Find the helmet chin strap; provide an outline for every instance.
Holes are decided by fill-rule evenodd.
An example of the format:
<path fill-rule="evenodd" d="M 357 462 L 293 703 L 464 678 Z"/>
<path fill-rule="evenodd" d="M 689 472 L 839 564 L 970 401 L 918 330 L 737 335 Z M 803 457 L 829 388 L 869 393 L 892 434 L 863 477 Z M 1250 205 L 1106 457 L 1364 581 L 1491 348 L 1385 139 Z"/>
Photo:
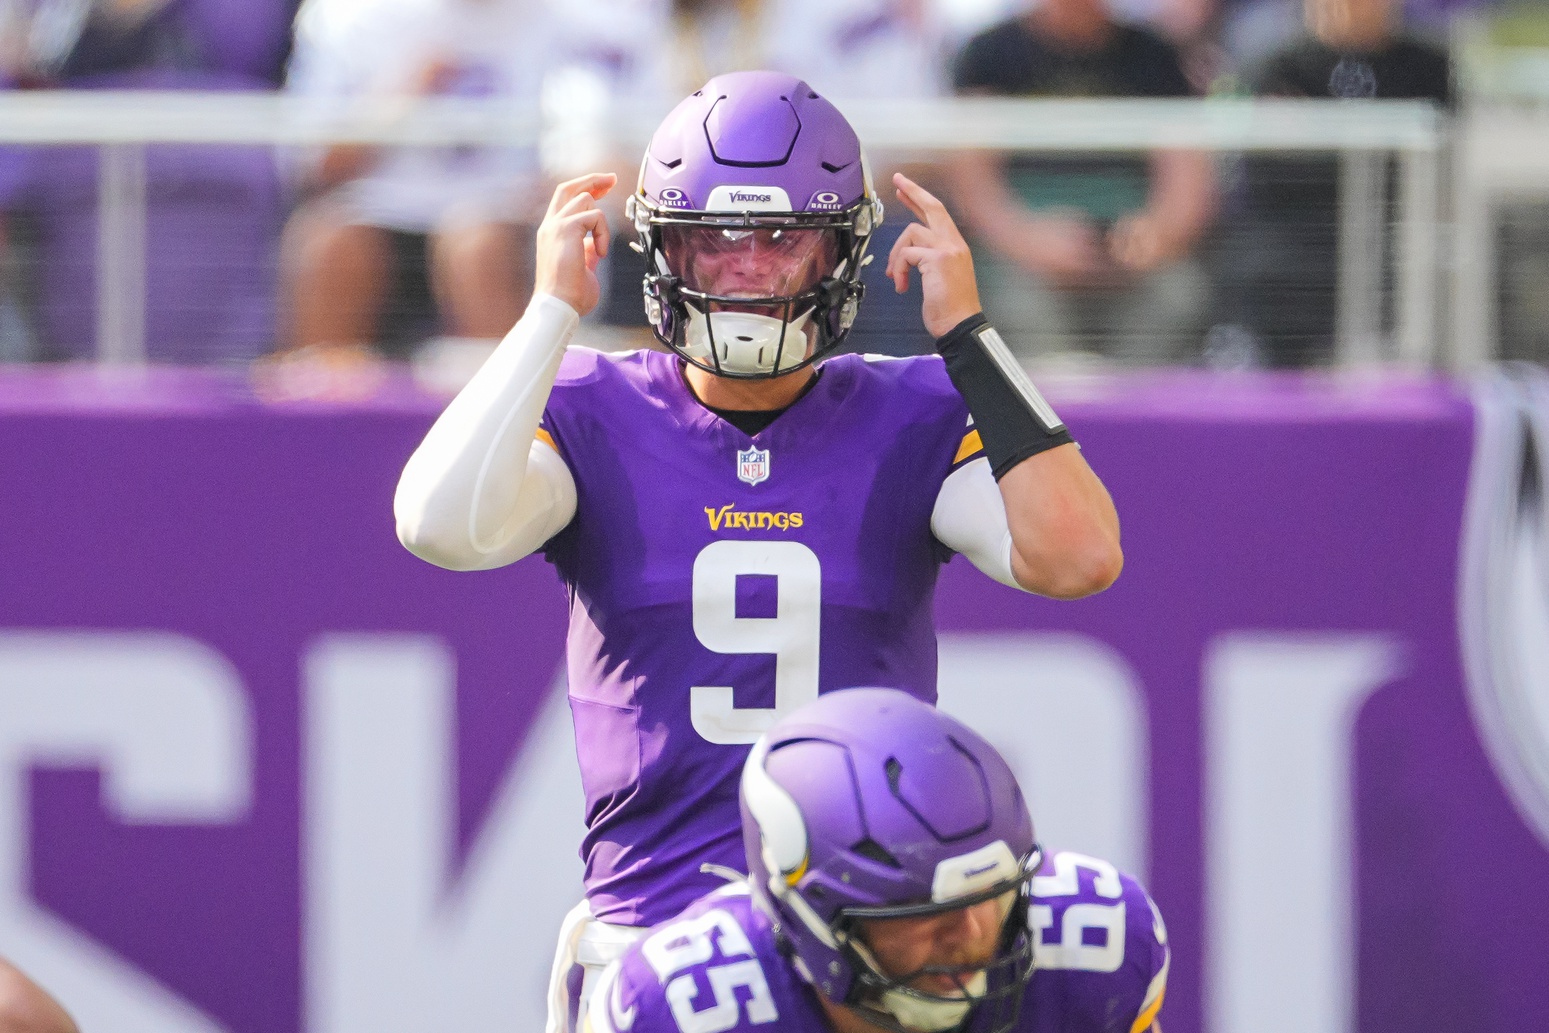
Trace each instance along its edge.
<path fill-rule="evenodd" d="M 968 980 L 965 988 L 969 996 L 961 1000 L 932 999 L 897 989 L 885 990 L 880 996 L 880 1005 L 896 1018 L 901 1025 L 925 1033 L 942 1033 L 959 1025 L 973 1006 L 973 1001 L 983 995 L 987 986 L 987 975 L 980 971 Z"/>
<path fill-rule="evenodd" d="M 809 344 L 804 328 L 811 315 L 811 308 L 787 321 L 770 316 L 743 312 L 715 312 L 707 315 L 690 305 L 683 349 L 691 356 L 733 374 L 766 374 L 774 372 L 777 355 L 792 366 L 806 358 Z M 712 346 L 716 354 L 712 359 Z"/>
<path fill-rule="evenodd" d="M 914 991 L 895 985 L 878 994 L 875 1003 L 869 1006 L 888 1013 L 903 1027 L 923 1033 L 943 1033 L 960 1025 L 974 1005 L 985 994 L 988 984 L 987 973 L 980 971 L 973 974 L 964 985 L 965 996 L 961 998 L 945 998 L 919 991 Z M 851 940 L 850 944 L 869 969 L 880 975 L 882 971 L 871 951 L 860 940 Z"/>

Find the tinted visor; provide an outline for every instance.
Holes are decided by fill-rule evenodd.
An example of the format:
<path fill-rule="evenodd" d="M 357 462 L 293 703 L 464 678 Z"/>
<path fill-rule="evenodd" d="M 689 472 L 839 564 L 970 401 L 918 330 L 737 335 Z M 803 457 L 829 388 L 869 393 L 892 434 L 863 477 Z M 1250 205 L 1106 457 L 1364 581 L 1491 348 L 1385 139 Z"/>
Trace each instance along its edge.
<path fill-rule="evenodd" d="M 731 227 L 702 223 L 666 225 L 662 229 L 663 246 L 671 274 L 680 279 L 687 289 L 718 297 L 741 298 L 788 298 L 806 294 L 834 272 L 839 256 L 838 229 L 764 225 Z"/>

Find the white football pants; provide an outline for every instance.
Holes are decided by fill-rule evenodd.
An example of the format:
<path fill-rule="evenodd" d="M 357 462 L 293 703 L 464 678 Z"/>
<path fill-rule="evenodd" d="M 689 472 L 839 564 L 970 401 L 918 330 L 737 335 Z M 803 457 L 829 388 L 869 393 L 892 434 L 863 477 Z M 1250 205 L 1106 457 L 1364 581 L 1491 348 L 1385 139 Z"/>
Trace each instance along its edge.
<path fill-rule="evenodd" d="M 594 918 L 587 901 L 583 900 L 564 917 L 549 986 L 546 1033 L 577 1033 L 592 990 L 600 973 L 647 932 L 647 928 L 613 925 Z"/>

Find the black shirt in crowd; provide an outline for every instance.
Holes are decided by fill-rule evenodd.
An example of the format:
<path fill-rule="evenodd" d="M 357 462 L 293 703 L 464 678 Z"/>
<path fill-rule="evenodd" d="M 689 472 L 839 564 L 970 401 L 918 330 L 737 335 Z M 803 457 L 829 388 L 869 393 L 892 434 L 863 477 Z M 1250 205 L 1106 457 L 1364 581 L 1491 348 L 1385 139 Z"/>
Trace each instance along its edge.
<path fill-rule="evenodd" d="M 971 39 L 954 61 L 954 87 L 959 93 L 1025 97 L 1072 98 L 1184 98 L 1192 93 L 1176 48 L 1150 29 L 1115 22 L 1104 44 L 1092 49 L 1073 48 L 1042 36 L 1026 18 L 1016 18 L 997 24 Z M 1149 182 L 1145 159 L 1133 156 L 1080 156 L 1016 155 L 1007 160 L 1007 174 L 1013 188 L 1032 209 L 1071 208 L 1083 210 L 1094 221 L 1104 225 L 1144 205 Z"/>
<path fill-rule="evenodd" d="M 1449 61 L 1443 48 L 1416 37 L 1399 35 L 1384 48 L 1367 52 L 1337 50 L 1314 38 L 1303 38 L 1274 53 L 1255 75 L 1254 93 L 1264 96 L 1347 99 L 1427 99 L 1449 106 L 1453 97 Z"/>
<path fill-rule="evenodd" d="M 1245 162 L 1245 209 L 1233 246 L 1232 270 L 1240 275 L 1237 294 L 1242 315 L 1266 349 L 1266 358 L 1275 365 L 1302 365 L 1322 361 L 1330 354 L 1335 329 L 1337 269 L 1339 163 L 1333 156 L 1291 158 L 1257 157 Z M 1355 100 L 1430 100 L 1449 107 L 1454 99 L 1451 72 L 1445 49 L 1426 40 L 1399 33 L 1384 47 L 1367 50 L 1340 50 L 1309 36 L 1293 41 L 1272 54 L 1250 79 L 1254 94 L 1267 97 Z M 1390 217 L 1394 177 L 1391 168 L 1387 173 Z"/>
<path fill-rule="evenodd" d="M 1177 50 L 1160 36 L 1142 27 L 1115 22 L 1106 44 L 1091 50 L 1075 50 L 1043 39 L 1025 19 L 1017 18 L 992 26 L 969 41 L 955 62 L 954 81 L 958 91 L 1014 96 L 1074 97 L 1184 97 L 1192 92 L 1183 71 Z"/>

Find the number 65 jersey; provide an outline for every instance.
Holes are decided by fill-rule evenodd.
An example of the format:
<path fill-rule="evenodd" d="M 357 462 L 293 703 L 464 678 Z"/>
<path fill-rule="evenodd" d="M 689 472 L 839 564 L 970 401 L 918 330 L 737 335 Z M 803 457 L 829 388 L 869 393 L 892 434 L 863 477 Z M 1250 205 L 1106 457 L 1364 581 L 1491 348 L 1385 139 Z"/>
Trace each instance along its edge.
<path fill-rule="evenodd" d="M 770 919 L 743 883 L 730 885 L 701 899 L 675 920 L 654 929 L 604 973 L 590 999 L 583 1033 L 832 1033 L 813 988 L 802 980 L 778 944 Z M 1152 1027 L 1164 998 L 1169 958 L 1165 929 L 1159 913 L 1139 883 L 1103 861 L 1068 852 L 1051 856 L 1033 882 L 1029 920 L 1034 942 L 1034 965 L 1012 1033 L 1143 1033 Z M 971 1012 L 963 1033 L 978 1033 L 988 1017 Z"/>
<path fill-rule="evenodd" d="M 833 688 L 892 686 L 934 703 L 937 662 L 932 600 L 939 568 L 952 554 L 931 532 L 932 512 L 945 479 L 983 456 L 965 405 L 936 357 L 879 361 L 844 355 L 824 363 L 816 384 L 762 432 L 750 437 L 702 406 L 684 383 L 676 357 L 652 351 L 611 356 L 572 348 L 561 367 L 538 434 L 560 454 L 576 482 L 576 516 L 544 548 L 570 592 L 569 693 L 587 809 L 583 855 L 592 914 L 616 925 L 650 925 L 675 913 L 716 884 L 698 870 L 704 861 L 742 869 L 737 779 L 750 745 L 777 717 Z M 1002 506 L 985 470 L 990 506 Z"/>

